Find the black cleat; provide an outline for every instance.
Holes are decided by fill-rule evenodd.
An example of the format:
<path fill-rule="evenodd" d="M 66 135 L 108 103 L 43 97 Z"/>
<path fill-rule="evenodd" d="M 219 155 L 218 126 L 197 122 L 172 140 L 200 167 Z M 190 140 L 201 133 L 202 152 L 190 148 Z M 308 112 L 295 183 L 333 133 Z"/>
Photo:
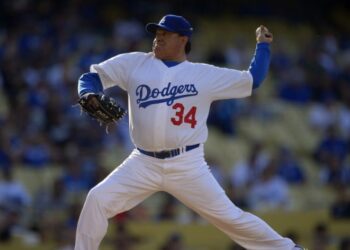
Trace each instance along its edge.
<path fill-rule="evenodd" d="M 308 249 L 299 245 L 296 245 L 293 250 L 308 250 Z"/>

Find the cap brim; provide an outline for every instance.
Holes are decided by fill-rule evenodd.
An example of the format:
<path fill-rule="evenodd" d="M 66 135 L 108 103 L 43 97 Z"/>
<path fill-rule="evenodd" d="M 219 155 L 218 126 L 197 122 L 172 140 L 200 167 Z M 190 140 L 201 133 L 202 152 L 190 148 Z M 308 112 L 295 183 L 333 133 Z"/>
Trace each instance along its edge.
<path fill-rule="evenodd" d="M 156 23 L 148 23 L 145 27 L 147 32 L 154 34 L 155 34 L 157 29 L 162 29 L 170 32 L 174 32 L 177 33 L 173 30 L 168 28 L 168 27 L 160 25 Z"/>

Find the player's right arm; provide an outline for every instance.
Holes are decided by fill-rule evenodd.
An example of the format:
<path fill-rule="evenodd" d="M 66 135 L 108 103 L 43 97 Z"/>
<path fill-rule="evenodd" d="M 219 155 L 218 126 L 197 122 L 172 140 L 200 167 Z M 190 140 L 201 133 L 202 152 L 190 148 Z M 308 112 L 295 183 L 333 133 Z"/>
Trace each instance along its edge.
<path fill-rule="evenodd" d="M 201 73 L 205 76 L 205 79 L 211 82 L 209 91 L 211 100 L 215 100 L 247 97 L 252 94 L 252 90 L 260 86 L 264 79 L 265 79 L 268 72 L 270 61 L 270 44 L 272 41 L 272 35 L 265 26 L 260 26 L 256 31 L 256 37 L 257 43 L 255 53 L 248 70 L 237 70 L 230 68 L 224 68 L 207 65 Z"/>
<path fill-rule="evenodd" d="M 254 89 L 258 88 L 266 77 L 268 72 L 270 61 L 270 47 L 268 43 L 263 42 L 261 43 L 257 43 L 255 53 L 248 70 L 251 74 L 253 79 L 253 89 Z"/>
<path fill-rule="evenodd" d="M 262 25 L 256 29 L 256 37 L 257 43 L 255 53 L 248 70 L 251 74 L 253 79 L 253 89 L 258 88 L 266 77 L 269 68 L 270 60 L 270 43 L 272 42 L 273 38 L 272 33 L 268 31 L 268 29 L 264 26 Z"/>

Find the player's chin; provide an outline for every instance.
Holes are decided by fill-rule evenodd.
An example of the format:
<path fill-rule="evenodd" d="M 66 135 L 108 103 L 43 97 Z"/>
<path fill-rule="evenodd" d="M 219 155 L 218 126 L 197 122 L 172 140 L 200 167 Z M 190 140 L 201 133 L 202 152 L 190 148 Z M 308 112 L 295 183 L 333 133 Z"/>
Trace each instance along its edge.
<path fill-rule="evenodd" d="M 159 48 L 155 48 L 154 47 L 153 52 L 156 58 L 161 59 L 163 58 L 163 54 L 161 50 Z"/>

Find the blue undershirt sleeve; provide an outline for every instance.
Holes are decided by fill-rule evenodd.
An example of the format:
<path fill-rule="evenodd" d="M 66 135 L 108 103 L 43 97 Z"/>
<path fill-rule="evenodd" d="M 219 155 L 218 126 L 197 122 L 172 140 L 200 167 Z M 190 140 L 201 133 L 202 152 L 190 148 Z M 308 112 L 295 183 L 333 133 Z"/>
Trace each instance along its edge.
<path fill-rule="evenodd" d="M 249 70 L 252 75 L 253 79 L 253 89 L 258 88 L 266 77 L 269 68 L 270 60 L 270 44 L 265 42 L 262 42 L 257 44 L 254 56 L 252 60 L 250 65 Z"/>
<path fill-rule="evenodd" d="M 102 83 L 98 74 L 89 72 L 90 73 L 85 73 L 79 78 L 78 83 L 78 93 L 80 97 L 87 93 L 96 93 L 103 92 L 103 88 Z"/>

